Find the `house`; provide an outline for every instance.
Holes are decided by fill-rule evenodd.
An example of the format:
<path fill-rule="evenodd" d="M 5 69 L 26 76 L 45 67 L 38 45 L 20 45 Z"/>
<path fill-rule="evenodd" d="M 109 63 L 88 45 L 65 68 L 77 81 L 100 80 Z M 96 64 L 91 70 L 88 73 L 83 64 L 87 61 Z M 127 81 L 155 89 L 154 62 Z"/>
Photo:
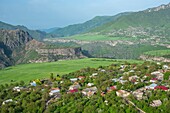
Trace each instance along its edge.
<path fill-rule="evenodd" d="M 17 86 L 12 89 L 15 91 L 20 92 L 23 88 L 24 87 L 21 87 Z"/>
<path fill-rule="evenodd" d="M 131 73 L 132 73 L 136 72 L 133 70 L 128 71 Z"/>
<path fill-rule="evenodd" d="M 122 84 L 126 83 L 128 81 L 126 80 L 120 80 L 119 82 Z"/>
<path fill-rule="evenodd" d="M 117 96 L 122 97 L 126 97 L 130 95 L 130 93 L 124 90 L 120 90 L 116 91 Z"/>
<path fill-rule="evenodd" d="M 141 92 L 143 91 L 137 90 L 135 91 L 131 94 L 135 95 L 133 96 L 137 98 L 137 100 L 141 100 L 143 98 L 143 94 L 145 93 Z"/>
<path fill-rule="evenodd" d="M 79 79 L 77 78 L 71 78 L 70 80 L 71 82 L 75 82 Z"/>
<path fill-rule="evenodd" d="M 68 93 L 74 93 L 78 92 L 78 89 L 71 89 L 71 91 L 70 89 Z"/>
<path fill-rule="evenodd" d="M 94 86 L 94 83 L 88 83 L 87 86 L 92 87 L 90 86 Z"/>
<path fill-rule="evenodd" d="M 92 75 L 93 77 L 98 75 L 98 73 L 93 73 Z"/>
<path fill-rule="evenodd" d="M 106 100 L 104 101 L 106 105 L 108 105 L 108 101 Z"/>
<path fill-rule="evenodd" d="M 153 107 L 157 107 L 161 105 L 162 105 L 162 104 L 161 100 L 153 100 L 153 102 L 149 105 Z"/>
<path fill-rule="evenodd" d="M 102 69 L 101 72 L 106 72 L 106 70 Z"/>
<path fill-rule="evenodd" d="M 157 86 L 153 89 L 158 89 L 166 91 L 168 90 L 168 88 L 164 86 Z"/>
<path fill-rule="evenodd" d="M 114 82 L 117 82 L 121 79 L 115 78 L 111 80 Z"/>
<path fill-rule="evenodd" d="M 163 67 L 161 67 L 165 70 L 168 70 L 169 68 L 169 66 L 167 65 L 163 65 Z"/>
<path fill-rule="evenodd" d="M 153 75 L 159 80 L 163 80 L 163 78 L 164 74 L 159 71 L 154 71 L 156 72 L 152 72 L 151 75 Z"/>
<path fill-rule="evenodd" d="M 105 96 L 106 93 L 105 92 L 101 92 L 101 96 Z"/>
<path fill-rule="evenodd" d="M 36 86 L 37 85 L 35 81 L 34 81 L 29 84 L 32 86 Z"/>
<path fill-rule="evenodd" d="M 81 87 L 78 83 L 75 84 L 70 86 L 69 89 L 69 90 L 78 89 Z"/>
<path fill-rule="evenodd" d="M 87 88 L 83 90 L 82 91 L 82 92 L 84 95 L 89 97 L 93 95 L 97 92 L 97 87 L 90 87 L 92 88 Z"/>
<path fill-rule="evenodd" d="M 85 76 L 79 76 L 78 79 L 81 80 L 85 78 Z"/>
<path fill-rule="evenodd" d="M 112 87 L 107 87 L 107 92 L 110 92 L 117 89 L 117 87 L 115 86 L 110 86 Z"/>
<path fill-rule="evenodd" d="M 59 93 L 60 93 L 60 89 L 58 88 L 52 88 L 49 93 L 50 96 L 53 96 Z"/>
<path fill-rule="evenodd" d="M 147 89 L 153 89 L 158 85 L 154 83 L 150 84 L 152 85 L 146 86 L 144 87 Z"/>
<path fill-rule="evenodd" d="M 154 83 L 158 81 L 158 79 L 157 78 L 153 78 L 149 81 L 153 83 Z"/>
<path fill-rule="evenodd" d="M 6 103 L 13 102 L 13 100 L 12 99 L 8 99 L 8 100 L 3 101 L 2 105 L 5 105 Z M 16 102 L 16 101 L 15 100 L 15 102 Z"/>
<path fill-rule="evenodd" d="M 129 81 L 131 81 L 139 79 L 139 77 L 137 76 L 130 76 L 129 79 Z"/>

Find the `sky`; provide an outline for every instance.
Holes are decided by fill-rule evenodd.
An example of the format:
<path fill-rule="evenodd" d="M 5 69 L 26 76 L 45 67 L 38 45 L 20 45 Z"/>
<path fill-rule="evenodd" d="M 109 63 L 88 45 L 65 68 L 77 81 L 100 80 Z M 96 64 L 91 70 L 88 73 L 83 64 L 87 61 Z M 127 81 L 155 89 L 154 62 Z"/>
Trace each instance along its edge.
<path fill-rule="evenodd" d="M 0 21 L 1 21 L 14 25 L 23 25 L 31 29 L 44 29 L 56 27 L 62 27 L 73 24 L 80 23 L 84 22 L 93 18 L 96 16 L 112 16 L 122 12 L 137 11 L 139 11 L 158 6 L 162 4 L 169 4 L 170 0 L 0 0 Z"/>

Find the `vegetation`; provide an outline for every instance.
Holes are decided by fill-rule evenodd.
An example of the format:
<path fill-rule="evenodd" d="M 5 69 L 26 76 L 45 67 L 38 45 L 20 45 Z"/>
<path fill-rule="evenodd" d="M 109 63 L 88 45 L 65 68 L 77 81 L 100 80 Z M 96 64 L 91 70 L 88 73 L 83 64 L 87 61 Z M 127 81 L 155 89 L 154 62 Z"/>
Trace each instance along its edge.
<path fill-rule="evenodd" d="M 64 37 L 64 38 L 68 39 L 66 38 L 79 40 L 90 41 L 107 41 L 112 40 L 110 41 L 121 40 L 135 40 L 136 38 L 121 37 L 111 37 L 106 35 L 102 35 L 90 34 L 84 34 L 80 35 L 76 35 L 68 37 Z"/>
<path fill-rule="evenodd" d="M 170 50 L 168 49 L 166 50 L 159 50 L 146 52 L 145 51 L 144 55 L 152 56 L 161 57 L 170 58 Z"/>
<path fill-rule="evenodd" d="M 105 66 L 108 65 L 112 64 L 113 62 L 117 62 L 117 60 L 105 59 L 104 60 L 102 59 L 94 60 L 96 59 L 81 59 L 77 60 L 73 60 L 61 61 L 46 63 L 28 64 L 23 64 L 6 68 L 2 70 L 0 70 L 0 84 L 10 83 L 12 81 L 16 82 L 22 80 L 28 83 L 31 80 L 38 78 L 42 78 L 49 77 L 51 72 L 55 73 L 56 74 L 62 75 L 68 73 L 73 72 L 82 68 L 89 67 L 97 67 L 101 65 Z M 134 61 L 136 60 L 128 60 L 130 61 Z M 136 61 L 138 62 L 143 62 L 141 61 Z"/>
<path fill-rule="evenodd" d="M 30 112 L 35 113 L 69 113 L 92 113 L 101 112 L 114 113 L 118 112 L 123 113 L 135 113 L 140 111 L 136 108 L 138 107 L 145 112 L 154 113 L 169 113 L 168 109 L 170 104 L 170 95 L 169 91 L 165 91 L 160 89 L 148 89 L 144 88 L 152 83 L 148 80 L 150 80 L 154 77 L 151 73 L 155 71 L 168 72 L 170 68 L 169 67 L 170 65 L 168 64 L 149 62 L 142 62 L 144 63 L 133 61 L 130 63 L 126 61 L 124 62 L 117 60 L 117 61 L 109 59 L 91 59 L 91 61 L 99 62 L 108 61 L 112 62 L 112 64 L 108 66 L 102 66 L 102 65 L 97 68 L 92 68 L 88 67 L 60 76 L 50 73 L 50 77 L 41 80 L 37 79 L 33 81 L 38 85 L 33 86 L 26 84 L 22 80 L 21 82 L 2 85 L 0 85 L 0 107 L 1 105 L 0 113 L 8 113 L 6 112 L 14 113 L 19 112 L 26 113 Z M 92 88 L 87 83 L 93 83 L 97 91 L 89 96 L 81 92 L 87 88 Z M 139 101 L 133 93 L 134 92 L 143 88 L 143 97 Z M 117 94 L 117 90 L 125 90 L 131 93 L 127 96 L 123 98 Z M 160 80 L 155 82 L 155 84 L 169 86 L 169 80 Z M 161 104 L 156 107 L 151 106 L 152 100 L 161 100 Z M 70 92 L 70 87 L 74 85 L 79 85 L 79 89 L 74 92 Z M 51 90 L 55 88 L 60 90 L 53 95 L 50 94 Z M 75 81 L 71 81 L 71 78 L 79 78 L 81 75 L 82 79 L 78 79 Z M 137 76 L 137 78 L 131 79 L 129 78 L 135 75 Z M 19 90 L 15 90 L 16 86 L 21 89 Z M 109 88 L 115 86 L 114 90 Z M 113 79 L 119 79 L 118 81 L 114 81 Z M 121 81 L 126 81 L 123 83 L 119 82 Z M 166 70 L 164 68 L 166 64 Z"/>
<path fill-rule="evenodd" d="M 83 33 L 88 32 L 93 29 L 106 23 L 117 19 L 120 15 L 123 15 L 121 14 L 117 14 L 119 15 L 111 16 L 98 16 L 90 20 L 80 24 L 76 24 L 67 26 L 63 28 L 57 28 L 57 29 L 52 31 L 50 34 L 54 35 L 58 37 L 61 37 L 70 36 Z"/>
<path fill-rule="evenodd" d="M 147 44 L 136 44 L 130 45 L 122 44 L 118 44 L 115 46 L 114 47 L 104 43 L 100 42 L 95 42 L 97 43 L 90 44 L 86 44 L 82 46 L 82 49 L 88 51 L 89 54 L 94 57 L 106 57 L 118 59 L 135 59 L 139 58 L 140 55 L 147 51 L 158 50 L 162 50 L 166 49 L 166 47 L 160 46 L 154 46 Z"/>

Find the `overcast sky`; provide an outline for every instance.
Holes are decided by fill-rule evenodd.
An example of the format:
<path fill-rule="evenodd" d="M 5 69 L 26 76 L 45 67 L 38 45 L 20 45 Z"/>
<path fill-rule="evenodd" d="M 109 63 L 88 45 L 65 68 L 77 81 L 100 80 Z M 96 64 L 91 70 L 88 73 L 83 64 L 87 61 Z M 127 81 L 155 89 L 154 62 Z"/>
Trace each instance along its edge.
<path fill-rule="evenodd" d="M 84 22 L 96 16 L 110 15 L 114 15 L 120 13 L 120 12 L 135 11 L 143 10 L 149 8 L 161 5 L 162 4 L 169 4 L 170 0 L 0 0 L 0 21 L 6 22 L 10 24 L 17 25 L 22 25 L 26 26 L 31 29 L 40 29 L 56 27 L 61 27 L 66 26 L 71 24 L 80 23 Z"/>

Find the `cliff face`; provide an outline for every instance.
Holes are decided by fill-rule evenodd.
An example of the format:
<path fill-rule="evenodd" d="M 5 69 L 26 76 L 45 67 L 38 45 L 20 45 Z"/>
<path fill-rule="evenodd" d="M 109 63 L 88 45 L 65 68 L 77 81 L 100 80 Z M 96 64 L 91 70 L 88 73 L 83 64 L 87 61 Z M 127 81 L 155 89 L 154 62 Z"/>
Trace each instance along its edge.
<path fill-rule="evenodd" d="M 5 68 L 3 67 L 14 65 L 17 61 L 19 56 L 17 55 L 20 53 L 24 51 L 24 47 L 26 43 L 32 40 L 32 38 L 28 33 L 21 30 L 17 30 L 19 29 L 15 30 L 0 30 L 0 68 Z M 20 58 L 22 55 L 24 54 L 20 54 Z"/>
<path fill-rule="evenodd" d="M 81 50 L 81 48 L 62 48 L 60 49 L 37 49 L 35 50 L 39 53 L 37 54 L 46 55 L 51 54 L 56 55 L 71 56 L 81 56 L 82 55 Z"/>
<path fill-rule="evenodd" d="M 0 40 L 2 44 L 3 42 L 3 44 L 11 49 L 16 49 L 16 48 L 24 45 L 28 42 L 32 40 L 32 37 L 28 34 L 29 33 L 18 29 L 16 30 L 0 30 Z"/>
<path fill-rule="evenodd" d="M 40 48 L 35 50 L 38 54 L 40 57 L 36 60 L 30 60 L 30 62 L 48 62 L 60 60 L 67 59 L 73 59 L 82 58 L 86 57 L 82 54 L 82 52 L 81 48 L 77 47 L 78 48 L 66 48 L 50 49 L 42 49 Z"/>
<path fill-rule="evenodd" d="M 47 47 L 49 46 L 44 43 L 35 40 L 28 34 L 30 33 L 20 30 L 0 30 L 0 68 L 2 68 L 13 65 L 22 63 L 39 62 L 43 62 L 56 61 L 62 59 L 66 59 L 83 58 L 84 56 L 82 54 L 81 48 L 49 48 Z"/>

